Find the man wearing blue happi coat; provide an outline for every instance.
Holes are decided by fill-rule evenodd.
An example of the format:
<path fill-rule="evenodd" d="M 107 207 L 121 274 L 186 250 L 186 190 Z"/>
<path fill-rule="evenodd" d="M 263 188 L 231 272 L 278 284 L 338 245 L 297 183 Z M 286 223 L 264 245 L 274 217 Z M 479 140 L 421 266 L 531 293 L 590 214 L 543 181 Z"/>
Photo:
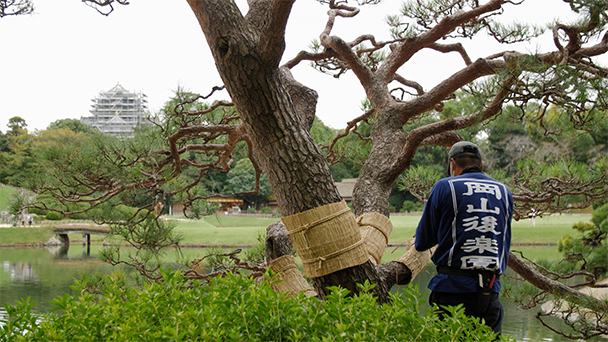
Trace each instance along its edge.
<path fill-rule="evenodd" d="M 483 318 L 486 324 L 496 332 L 500 332 L 503 318 L 503 309 L 499 299 L 501 287 L 500 276 L 506 271 L 511 239 L 511 223 L 513 211 L 513 200 L 511 192 L 505 185 L 484 174 L 482 157 L 478 146 L 470 142 L 462 141 L 453 145 L 448 155 L 450 177 L 439 180 L 433 187 L 416 231 L 415 249 L 419 251 L 425 251 L 436 245 L 437 247 L 431 259 L 437 267 L 437 273 L 428 284 L 428 288 L 432 291 L 429 298 L 430 304 L 436 304 L 440 307 L 463 304 L 467 315 Z"/>

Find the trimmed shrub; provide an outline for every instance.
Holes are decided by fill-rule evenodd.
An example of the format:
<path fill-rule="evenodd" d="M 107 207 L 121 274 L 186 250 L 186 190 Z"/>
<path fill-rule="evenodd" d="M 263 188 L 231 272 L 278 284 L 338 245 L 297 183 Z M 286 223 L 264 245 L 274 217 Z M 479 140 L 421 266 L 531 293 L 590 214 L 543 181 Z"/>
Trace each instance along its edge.
<path fill-rule="evenodd" d="M 401 295 L 392 295 L 392 305 L 378 305 L 370 293 L 349 297 L 346 289 L 334 288 L 325 301 L 306 297 L 302 294 L 293 297 L 273 291 L 268 281 L 258 284 L 255 280 L 237 275 L 212 278 L 208 284 L 185 280 L 179 272 L 163 271 L 163 282 L 144 284 L 142 288 L 127 287 L 123 275 L 115 274 L 98 281 L 89 293 L 86 279 L 71 287 L 77 295 L 65 295 L 50 302 L 63 313 L 59 316 L 51 314 L 37 317 L 31 313 L 32 304 L 29 299 L 6 308 L 8 319 L 0 330 L 9 341 L 26 340 L 131 341 L 326 341 L 493 341 L 496 337 L 487 326 L 480 324 L 478 319 L 465 316 L 461 308 L 452 308 L 453 316 L 440 321 L 434 308 L 424 313 L 419 306 L 422 300 L 417 288 L 409 288 Z M 370 285 L 363 285 L 364 290 L 370 290 Z"/>
<path fill-rule="evenodd" d="M 63 215 L 57 212 L 52 211 L 48 211 L 46 215 L 46 219 L 49 220 L 61 220 L 63 217 Z"/>
<path fill-rule="evenodd" d="M 29 208 L 28 212 L 32 214 L 35 214 L 39 216 L 47 216 L 45 215 L 49 212 L 48 210 L 44 210 L 35 208 Z"/>
<path fill-rule="evenodd" d="M 69 215 L 70 219 L 78 220 L 82 220 L 89 219 L 89 215 L 86 213 L 79 213 L 77 214 L 73 214 Z"/>

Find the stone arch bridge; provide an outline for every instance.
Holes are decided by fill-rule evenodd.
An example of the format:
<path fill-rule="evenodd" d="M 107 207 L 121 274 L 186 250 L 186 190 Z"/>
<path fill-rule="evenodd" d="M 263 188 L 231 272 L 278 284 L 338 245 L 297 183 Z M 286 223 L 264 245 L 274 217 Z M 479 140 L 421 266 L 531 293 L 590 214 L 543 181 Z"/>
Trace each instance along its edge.
<path fill-rule="evenodd" d="M 109 235 L 110 231 L 110 227 L 105 225 L 100 225 L 84 223 L 71 223 L 67 224 L 59 224 L 52 227 L 54 231 L 65 245 L 69 245 L 69 234 L 82 234 L 83 238 L 83 242 L 90 246 L 90 235 Z"/>

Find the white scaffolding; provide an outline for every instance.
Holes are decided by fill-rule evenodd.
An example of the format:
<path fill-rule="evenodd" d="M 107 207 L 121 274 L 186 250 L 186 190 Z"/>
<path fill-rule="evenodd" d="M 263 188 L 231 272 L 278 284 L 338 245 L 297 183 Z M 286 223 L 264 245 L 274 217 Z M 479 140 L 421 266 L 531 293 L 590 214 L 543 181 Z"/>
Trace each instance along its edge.
<path fill-rule="evenodd" d="M 104 133 L 124 138 L 128 138 L 133 136 L 133 130 L 145 123 L 145 111 L 147 107 L 146 95 L 142 93 L 129 92 L 118 83 L 117 85 L 108 91 L 100 93 L 93 101 L 90 112 L 93 116 L 81 117 L 82 122 Z"/>

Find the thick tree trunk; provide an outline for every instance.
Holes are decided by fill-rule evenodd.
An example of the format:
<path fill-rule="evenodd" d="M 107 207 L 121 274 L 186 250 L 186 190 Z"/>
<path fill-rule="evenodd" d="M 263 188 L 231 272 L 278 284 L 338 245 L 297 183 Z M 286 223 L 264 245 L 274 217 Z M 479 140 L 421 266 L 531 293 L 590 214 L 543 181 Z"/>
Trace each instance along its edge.
<path fill-rule="evenodd" d="M 258 27 L 253 26 L 241 16 L 237 7 L 230 1 L 211 1 L 189 1 L 202 27 L 212 51 L 219 72 L 254 145 L 258 157 L 284 215 L 290 215 L 330 203 L 340 202 L 341 198 L 333 182 L 327 163 L 305 128 L 306 124 L 296 110 L 281 76 L 277 62 L 281 55 L 283 46 L 272 46 L 272 53 L 262 50 L 265 37 Z"/>
<path fill-rule="evenodd" d="M 372 137 L 373 147 L 361 170 L 359 178 L 353 192 L 353 207 L 357 216 L 366 213 L 376 212 L 389 217 L 389 198 L 394 183 L 403 170 L 395 170 L 395 160 L 405 145 L 405 141 L 403 138 L 403 130 L 399 127 L 395 129 L 386 125 L 383 126 L 375 124 L 372 130 Z M 381 111 L 376 116 L 382 116 Z"/>
<path fill-rule="evenodd" d="M 413 245 L 413 239 L 411 239 L 406 246 L 407 250 L 405 254 L 394 261 L 387 263 L 375 266 L 375 272 L 374 276 L 381 285 L 388 291 L 395 285 L 408 285 L 422 269 L 427 265 L 434 250 L 423 252 L 417 252 Z M 291 255 L 293 246 L 287 232 L 286 228 L 282 222 L 278 222 L 267 227 L 266 250 L 266 258 L 269 264 L 274 260 L 286 255 Z M 351 284 L 349 288 L 347 283 L 341 283 L 340 285 L 346 288 L 358 291 L 355 283 Z M 336 277 L 340 272 L 328 276 L 329 279 Z M 320 297 L 323 297 L 323 293 L 320 293 Z"/>
<path fill-rule="evenodd" d="M 274 46 L 268 46 L 267 41 L 275 38 L 277 29 L 284 31 L 284 27 L 272 27 L 265 31 L 263 25 L 273 21 L 282 22 L 280 16 L 288 14 L 275 11 L 265 12 L 265 8 L 285 6 L 284 10 L 290 10 L 289 1 L 277 2 L 255 3 L 261 7 L 249 12 L 259 16 L 243 18 L 233 1 L 197 0 L 188 0 L 204 32 L 215 60 L 217 68 L 247 130 L 263 169 L 284 215 L 291 215 L 332 203 L 340 202 L 341 198 L 334 183 L 327 163 L 308 132 L 308 116 L 298 113 L 293 103 L 287 87 L 278 66 L 284 44 L 282 39 Z M 367 280 L 378 285 L 375 291 L 380 302 L 388 302 L 388 289 L 382 285 L 372 264 L 368 262 L 336 273 L 313 279 L 317 290 L 322 297 L 328 286 L 339 285 L 357 292 L 356 283 L 362 283 Z"/>
<path fill-rule="evenodd" d="M 360 290 L 357 285 L 364 283 L 366 279 L 372 284 L 376 284 L 376 288 L 372 291 L 377 297 L 378 303 L 387 303 L 390 301 L 388 293 L 389 293 L 391 287 L 382 281 L 373 264 L 369 260 L 364 264 L 341 270 L 321 277 L 312 278 L 313 284 L 320 298 L 325 298 L 330 292 L 328 289 L 329 286 L 339 286 L 348 290 L 355 294 L 359 292 Z"/>

